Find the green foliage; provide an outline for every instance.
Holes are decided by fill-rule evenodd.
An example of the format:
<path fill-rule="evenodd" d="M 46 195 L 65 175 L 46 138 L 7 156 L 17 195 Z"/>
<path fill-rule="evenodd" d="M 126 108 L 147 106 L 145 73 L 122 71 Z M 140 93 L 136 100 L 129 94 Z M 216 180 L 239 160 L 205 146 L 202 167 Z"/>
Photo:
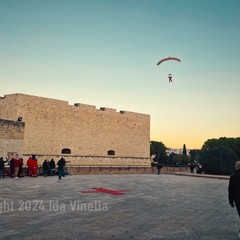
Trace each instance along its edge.
<path fill-rule="evenodd" d="M 170 165 L 175 165 L 179 163 L 179 154 L 174 153 L 170 153 L 168 157 L 167 163 Z"/>
<path fill-rule="evenodd" d="M 187 156 L 187 154 L 186 145 L 184 143 L 183 148 L 183 156 Z"/>
<path fill-rule="evenodd" d="M 166 164 L 171 165 L 187 165 L 189 160 L 189 157 L 188 156 L 184 156 L 181 154 L 174 153 L 170 153 L 166 162 Z"/>
<path fill-rule="evenodd" d="M 181 165 L 188 165 L 189 160 L 189 156 L 185 155 L 180 155 L 181 159 L 182 158 L 180 162 Z"/>
<path fill-rule="evenodd" d="M 222 137 L 218 139 L 208 139 L 204 144 L 202 147 L 202 150 L 206 150 L 211 148 L 223 146 L 227 147 L 231 149 L 235 152 L 238 157 L 239 160 L 240 158 L 240 137 L 236 138 L 230 138 Z"/>
<path fill-rule="evenodd" d="M 187 165 L 188 163 L 188 158 L 187 154 L 186 145 L 184 144 L 183 146 L 182 159 L 181 163 L 184 165 Z"/>
<path fill-rule="evenodd" d="M 150 155 L 154 155 L 156 156 L 154 160 L 154 161 L 161 162 L 166 162 L 167 156 L 166 152 L 167 148 L 166 147 L 162 142 L 152 141 L 150 143 Z"/>
<path fill-rule="evenodd" d="M 194 150 L 190 150 L 189 153 L 190 157 L 190 161 L 191 163 L 198 162 L 200 161 L 201 151 L 202 150 L 196 149 L 192 149 Z"/>
<path fill-rule="evenodd" d="M 154 160 L 165 164 L 172 165 L 186 165 L 190 162 L 192 163 L 197 162 L 202 164 L 203 168 L 203 172 L 210 174 L 219 174 L 228 175 L 233 173 L 235 169 L 235 162 L 240 160 L 240 137 L 236 138 L 230 138 L 222 137 L 218 139 L 208 139 L 203 145 L 201 150 L 197 149 L 190 150 L 189 152 L 190 158 L 187 154 L 186 146 L 184 143 L 182 154 L 171 153 L 168 157 L 166 153 L 167 147 L 161 142 L 151 141 L 150 150 L 150 154 L 156 156 Z"/>
<path fill-rule="evenodd" d="M 218 146 L 216 147 L 212 147 L 207 149 L 203 149 L 201 153 L 200 162 L 202 163 L 203 171 L 204 173 L 209 174 L 229 175 L 233 173 L 235 168 L 235 163 L 238 159 L 237 155 L 236 154 L 231 148 L 224 146 Z"/>

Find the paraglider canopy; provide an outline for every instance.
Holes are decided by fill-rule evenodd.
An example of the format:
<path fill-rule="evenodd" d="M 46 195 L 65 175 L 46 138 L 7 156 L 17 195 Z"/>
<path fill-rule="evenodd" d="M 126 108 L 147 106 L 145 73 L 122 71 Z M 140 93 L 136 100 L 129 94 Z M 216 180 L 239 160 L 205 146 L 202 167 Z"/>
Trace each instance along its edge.
<path fill-rule="evenodd" d="M 159 65 L 164 62 L 166 61 L 173 60 L 180 62 L 182 61 L 178 58 L 174 57 L 168 57 L 163 59 L 162 59 L 156 64 Z"/>

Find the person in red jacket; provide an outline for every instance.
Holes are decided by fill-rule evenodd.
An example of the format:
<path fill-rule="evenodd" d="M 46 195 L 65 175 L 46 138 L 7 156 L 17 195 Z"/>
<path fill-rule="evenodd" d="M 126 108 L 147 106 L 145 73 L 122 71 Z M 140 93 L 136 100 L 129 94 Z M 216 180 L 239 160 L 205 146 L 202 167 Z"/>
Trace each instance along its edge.
<path fill-rule="evenodd" d="M 35 155 L 32 155 L 32 175 L 33 177 L 37 177 L 38 162 L 38 161 Z"/>
<path fill-rule="evenodd" d="M 29 159 L 27 161 L 28 172 L 28 176 L 32 176 L 32 157 L 29 157 Z"/>

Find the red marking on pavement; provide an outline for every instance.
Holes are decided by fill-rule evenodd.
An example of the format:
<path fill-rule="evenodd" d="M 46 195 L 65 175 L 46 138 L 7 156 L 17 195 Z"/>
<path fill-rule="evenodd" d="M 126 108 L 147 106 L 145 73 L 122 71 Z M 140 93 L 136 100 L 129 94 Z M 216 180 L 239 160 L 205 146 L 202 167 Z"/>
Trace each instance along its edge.
<path fill-rule="evenodd" d="M 98 193 L 98 192 L 110 194 L 115 195 L 124 195 L 125 192 L 129 192 L 133 190 L 127 189 L 119 190 L 115 190 L 103 188 L 91 188 L 95 190 L 93 190 L 79 191 L 82 193 Z"/>
<path fill-rule="evenodd" d="M 117 190 L 113 190 L 104 188 L 92 188 L 98 191 L 98 192 L 109 193 L 107 194 L 118 195 L 123 195 L 125 194 Z"/>

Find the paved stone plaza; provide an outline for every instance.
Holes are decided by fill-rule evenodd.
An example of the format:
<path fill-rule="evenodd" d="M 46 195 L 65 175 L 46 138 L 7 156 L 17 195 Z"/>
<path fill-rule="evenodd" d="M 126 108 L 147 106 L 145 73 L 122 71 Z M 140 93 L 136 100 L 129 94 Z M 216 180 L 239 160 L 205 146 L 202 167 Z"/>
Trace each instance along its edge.
<path fill-rule="evenodd" d="M 230 240 L 238 239 L 239 220 L 235 209 L 231 208 L 228 203 L 227 192 L 228 180 L 196 177 L 168 175 L 135 174 L 131 175 L 118 174 L 114 175 L 77 175 L 67 176 L 59 183 L 56 177 L 47 177 L 12 179 L 8 178 L 0 179 L 1 186 L 0 203 L 0 239 L 8 240 L 19 239 L 33 240 L 44 239 L 72 239 L 88 240 L 95 239 L 127 239 L 142 240 L 153 239 L 174 240 L 184 239 L 219 240 L 223 239 Z M 124 190 L 121 195 L 114 195 L 107 193 L 97 192 L 92 188 L 104 188 L 114 190 Z"/>

